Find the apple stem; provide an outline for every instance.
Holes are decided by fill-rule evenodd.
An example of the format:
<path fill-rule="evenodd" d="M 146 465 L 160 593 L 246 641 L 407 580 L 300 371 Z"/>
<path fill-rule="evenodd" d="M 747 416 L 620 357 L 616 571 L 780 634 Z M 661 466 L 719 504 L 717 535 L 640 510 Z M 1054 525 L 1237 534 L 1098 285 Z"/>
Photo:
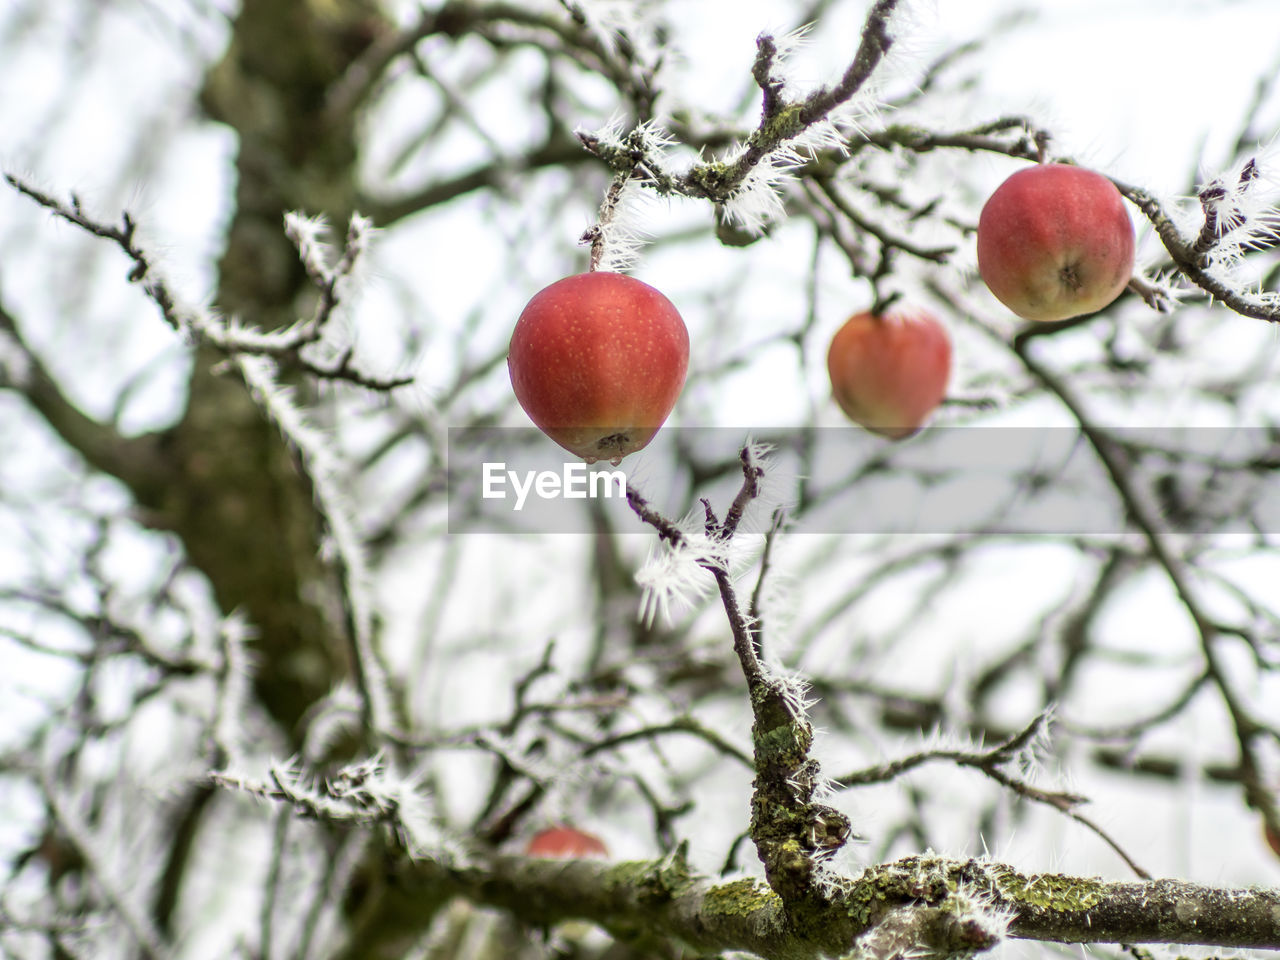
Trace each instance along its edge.
<path fill-rule="evenodd" d="M 1042 164 L 1046 163 L 1048 146 L 1051 138 L 1050 134 L 1046 131 L 1041 129 L 1037 129 L 1033 136 L 1035 147 L 1037 163 Z"/>
<path fill-rule="evenodd" d="M 896 302 L 900 299 L 902 295 L 900 291 L 891 292 L 883 297 L 877 289 L 875 298 L 869 312 L 874 316 L 878 317 L 883 316 L 888 309 Z"/>
<path fill-rule="evenodd" d="M 604 256 L 607 239 L 607 228 L 613 221 L 617 213 L 623 191 L 634 174 L 634 167 L 617 172 L 599 209 L 597 222 L 585 231 L 580 242 L 590 244 L 591 248 L 588 268 L 588 272 L 594 272 L 598 270 Z"/>

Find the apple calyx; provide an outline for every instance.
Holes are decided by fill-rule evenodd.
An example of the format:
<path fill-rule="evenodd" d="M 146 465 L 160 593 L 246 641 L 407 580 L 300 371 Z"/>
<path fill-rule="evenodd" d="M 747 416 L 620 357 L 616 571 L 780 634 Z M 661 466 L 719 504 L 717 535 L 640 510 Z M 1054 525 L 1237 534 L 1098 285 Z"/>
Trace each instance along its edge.
<path fill-rule="evenodd" d="M 1126 287 L 1132 275 L 1134 258 L 1134 230 L 1120 192 L 1110 180 L 1096 172 L 1068 164 L 1052 163 L 1031 166 L 1015 172 L 994 191 L 980 214 L 977 235 L 977 256 L 980 275 L 995 297 L 1016 314 L 1031 321 L 1058 321 L 1095 312 L 1112 303 Z"/>

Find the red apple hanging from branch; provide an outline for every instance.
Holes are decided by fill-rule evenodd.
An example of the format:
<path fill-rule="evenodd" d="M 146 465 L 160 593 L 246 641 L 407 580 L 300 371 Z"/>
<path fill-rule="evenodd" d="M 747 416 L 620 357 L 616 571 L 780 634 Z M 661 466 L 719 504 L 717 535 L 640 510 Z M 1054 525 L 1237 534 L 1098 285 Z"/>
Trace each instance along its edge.
<path fill-rule="evenodd" d="M 1127 286 L 1133 272 L 1134 230 L 1119 191 L 1104 175 L 1067 164 L 1032 165 L 1013 174 L 990 196 L 981 213 L 977 233 L 977 255 L 980 274 L 991 292 L 1017 315 L 1032 321 L 1057 321 L 1094 312 L 1112 303 Z"/>
<path fill-rule="evenodd" d="M 850 419 L 874 432 L 893 439 L 902 439 L 918 431 L 945 395 L 950 372 L 951 344 L 944 327 L 931 315 L 922 311 L 891 311 L 882 315 L 868 311 L 854 315 L 835 333 L 828 351 L 828 369 L 835 401 Z"/>
<path fill-rule="evenodd" d="M 556 443 L 591 464 L 605 458 L 616 465 L 625 456 L 646 446 L 670 414 L 685 382 L 689 355 L 689 334 L 675 306 L 659 290 L 629 276 L 600 269 L 609 251 L 625 260 L 628 231 L 618 229 L 617 220 L 635 172 L 633 168 L 618 170 L 604 198 L 597 221 L 580 239 L 591 247 L 589 272 L 558 280 L 535 295 L 519 317 L 509 347 L 508 366 L 515 397 L 535 424 Z"/>
<path fill-rule="evenodd" d="M 519 317 L 509 346 L 508 367 L 515 396 L 534 424 L 559 445 L 591 464 L 602 459 L 614 462 L 648 444 L 669 415 L 683 387 L 688 366 L 689 342 L 686 326 L 673 304 L 655 288 L 623 274 L 600 271 L 567 277 L 548 286 L 532 298 Z"/>

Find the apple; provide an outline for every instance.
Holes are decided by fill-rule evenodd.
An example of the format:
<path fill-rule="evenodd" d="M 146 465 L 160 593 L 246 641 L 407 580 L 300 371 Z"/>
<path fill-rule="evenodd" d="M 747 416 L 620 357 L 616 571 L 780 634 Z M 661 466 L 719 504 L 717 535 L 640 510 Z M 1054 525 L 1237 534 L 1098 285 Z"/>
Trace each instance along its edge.
<path fill-rule="evenodd" d="M 993 295 L 1016 314 L 1032 321 L 1057 321 L 1094 312 L 1116 300 L 1132 276 L 1134 253 L 1134 230 L 1119 190 L 1104 175 L 1067 164 L 1042 164 L 1019 170 L 998 187 L 982 208 L 977 231 L 977 255 L 980 274 Z"/>
<path fill-rule="evenodd" d="M 534 424 L 563 448 L 591 463 L 604 458 L 616 464 L 625 456 L 647 445 L 668 417 L 684 385 L 690 355 L 687 328 L 673 304 L 655 288 L 624 274 L 599 271 L 566 277 L 544 288 L 527 303 L 516 324 L 509 347 L 508 367 L 515 396 Z"/>
<path fill-rule="evenodd" d="M 526 847 L 526 855 L 533 857 L 557 859 L 578 859 L 592 857 L 608 858 L 607 847 L 599 838 L 591 834 L 566 825 L 558 825 L 541 830 L 532 837 Z"/>
<path fill-rule="evenodd" d="M 931 315 L 922 311 L 894 311 L 881 316 L 866 311 L 850 317 L 834 336 L 828 349 L 827 364 L 835 401 L 851 420 L 878 434 L 897 440 L 914 434 L 944 397 L 950 372 L 951 344 L 944 327 Z"/>

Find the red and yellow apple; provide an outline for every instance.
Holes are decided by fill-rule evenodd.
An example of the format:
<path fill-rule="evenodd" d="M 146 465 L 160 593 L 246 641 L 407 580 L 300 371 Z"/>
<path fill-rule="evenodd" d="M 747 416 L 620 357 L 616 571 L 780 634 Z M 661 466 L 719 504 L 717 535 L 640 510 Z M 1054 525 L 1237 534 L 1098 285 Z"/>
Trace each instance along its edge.
<path fill-rule="evenodd" d="M 526 847 L 526 856 L 554 859 L 578 859 L 594 857 L 608 858 L 608 851 L 603 841 L 594 835 L 567 825 L 558 825 L 541 830 L 532 837 Z"/>
<path fill-rule="evenodd" d="M 686 326 L 673 304 L 660 291 L 627 275 L 600 271 L 566 277 L 544 288 L 529 301 L 516 323 L 509 348 L 508 367 L 515 396 L 534 424 L 563 448 L 591 463 L 604 459 L 615 462 L 648 444 L 671 412 L 684 385 L 689 357 L 689 340 Z"/>
<path fill-rule="evenodd" d="M 1025 168 L 1011 175 L 988 199 L 980 215 L 977 233 L 977 256 L 980 276 L 997 299 L 1022 318 L 1035 321 L 1057 321 L 1094 312 L 1112 303 L 1126 287 L 1133 270 L 1134 230 L 1119 190 L 1105 176 L 1090 170 L 1064 164 L 1044 164 Z"/>
<path fill-rule="evenodd" d="M 922 311 L 875 314 L 866 311 L 852 316 L 835 334 L 828 349 L 827 363 L 835 401 L 850 419 L 870 430 L 892 439 L 902 439 L 916 432 L 945 395 L 950 372 L 951 344 L 944 327 L 931 315 Z"/>

